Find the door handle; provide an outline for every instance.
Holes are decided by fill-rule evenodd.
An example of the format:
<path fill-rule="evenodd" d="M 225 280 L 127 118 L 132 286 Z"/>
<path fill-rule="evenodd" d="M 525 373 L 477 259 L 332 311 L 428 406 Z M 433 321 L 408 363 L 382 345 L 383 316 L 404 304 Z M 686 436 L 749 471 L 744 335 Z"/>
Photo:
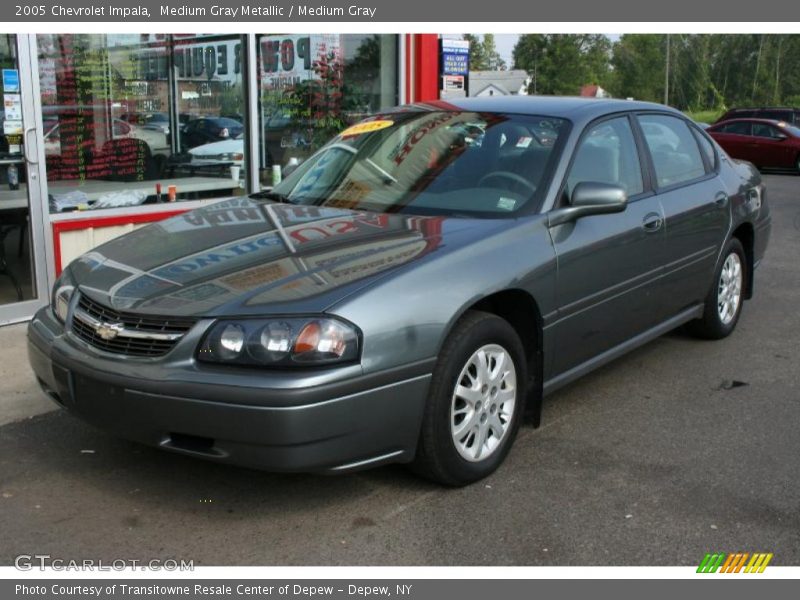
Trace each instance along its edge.
<path fill-rule="evenodd" d="M 29 155 L 28 135 L 30 131 L 35 133 L 36 129 L 35 127 L 27 127 L 24 131 L 23 139 L 24 141 L 24 155 L 27 162 L 34 165 L 38 163 L 38 159 L 31 159 Z"/>
<path fill-rule="evenodd" d="M 650 233 L 658 231 L 662 227 L 663 223 L 663 219 L 661 215 L 657 213 L 648 213 L 644 218 L 642 227 L 646 232 Z"/>
<path fill-rule="evenodd" d="M 729 197 L 726 193 L 720 192 L 715 196 L 714 203 L 720 208 L 725 208 L 728 204 Z"/>

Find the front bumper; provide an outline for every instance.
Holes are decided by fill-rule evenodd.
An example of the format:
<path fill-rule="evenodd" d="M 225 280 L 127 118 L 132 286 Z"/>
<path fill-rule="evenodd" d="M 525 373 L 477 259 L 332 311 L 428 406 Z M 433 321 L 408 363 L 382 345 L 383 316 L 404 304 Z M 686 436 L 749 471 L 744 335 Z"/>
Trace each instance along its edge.
<path fill-rule="evenodd" d="M 414 455 L 430 378 L 430 360 L 390 372 L 365 377 L 351 367 L 346 373 L 316 372 L 273 373 L 250 369 L 202 368 L 191 357 L 191 350 L 182 354 L 177 348 L 160 360 L 138 360 L 98 353 L 66 332 L 47 307 L 39 311 L 27 329 L 29 361 L 44 391 L 61 406 L 90 423 L 128 439 L 188 455 L 274 471 L 348 471 L 390 462 L 409 462 Z M 183 340 L 189 349 L 202 334 L 201 330 Z"/>

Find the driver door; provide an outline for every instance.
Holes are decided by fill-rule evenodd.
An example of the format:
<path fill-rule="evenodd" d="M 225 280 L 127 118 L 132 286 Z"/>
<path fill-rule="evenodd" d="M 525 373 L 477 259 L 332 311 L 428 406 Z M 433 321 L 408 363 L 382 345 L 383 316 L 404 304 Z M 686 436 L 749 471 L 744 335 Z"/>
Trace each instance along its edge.
<path fill-rule="evenodd" d="M 629 116 L 618 116 L 589 125 L 577 147 L 564 187 L 564 204 L 568 203 L 569 195 L 578 183 L 587 181 L 621 185 L 627 192 L 629 200 L 626 209 L 620 213 L 588 216 L 549 229 L 557 258 L 557 318 L 552 326 L 555 346 L 551 377 L 563 374 L 655 325 L 666 316 L 656 290 L 666 251 L 664 212 L 657 197 L 648 188 Z"/>

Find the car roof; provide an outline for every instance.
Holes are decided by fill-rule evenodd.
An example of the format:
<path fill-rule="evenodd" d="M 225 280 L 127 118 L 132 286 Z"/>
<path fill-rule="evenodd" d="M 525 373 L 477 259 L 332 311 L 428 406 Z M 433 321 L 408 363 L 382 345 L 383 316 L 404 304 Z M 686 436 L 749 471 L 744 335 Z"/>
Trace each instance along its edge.
<path fill-rule="evenodd" d="M 629 100 L 576 97 L 544 96 L 533 95 L 529 96 L 513 95 L 515 96 L 501 96 L 462 98 L 419 103 L 405 107 L 422 110 L 468 110 L 478 112 L 493 112 L 550 116 L 563 118 L 575 121 L 587 121 L 604 115 L 625 111 L 650 111 L 654 110 L 672 113 L 683 116 L 680 112 L 670 107 L 655 103 Z"/>
<path fill-rule="evenodd" d="M 729 109 L 727 112 L 750 111 L 777 110 L 794 111 L 800 111 L 799 108 L 780 106 L 762 106 L 758 107 L 737 107 Z"/>
<path fill-rule="evenodd" d="M 782 120 L 751 117 L 743 117 L 741 118 L 733 118 L 718 122 L 713 125 L 713 128 L 717 128 L 726 124 L 741 122 L 751 122 L 774 125 L 783 127 L 788 124 L 787 122 Z"/>

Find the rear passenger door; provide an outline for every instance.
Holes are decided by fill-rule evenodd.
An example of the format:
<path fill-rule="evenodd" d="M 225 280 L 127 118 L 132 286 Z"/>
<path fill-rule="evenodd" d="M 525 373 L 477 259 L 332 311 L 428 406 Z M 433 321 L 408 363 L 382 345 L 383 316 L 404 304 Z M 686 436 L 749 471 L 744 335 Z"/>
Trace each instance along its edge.
<path fill-rule="evenodd" d="M 724 125 L 720 131 L 725 137 L 719 140 L 723 148 L 734 158 L 752 161 L 753 156 L 752 147 L 752 124 L 748 121 L 739 121 Z"/>
<path fill-rule="evenodd" d="M 666 218 L 666 256 L 663 282 L 659 291 L 665 305 L 671 314 L 675 314 L 695 303 L 702 301 L 709 291 L 717 258 L 726 235 L 730 217 L 730 202 L 721 179 L 717 176 L 718 160 L 714 147 L 700 130 L 678 116 L 654 113 L 637 115 L 649 153 L 654 184 Z M 657 125 L 670 131 L 673 144 L 663 145 L 664 136 L 654 137 L 647 135 L 652 125 Z"/>
<path fill-rule="evenodd" d="M 662 209 L 658 199 L 650 190 L 640 160 L 639 149 L 630 117 L 624 114 L 587 126 L 575 151 L 563 189 L 562 206 L 568 203 L 571 192 L 580 182 L 596 182 L 616 184 L 626 189 L 629 199 L 626 209 L 620 213 L 588 216 L 550 229 L 558 266 L 556 291 L 557 295 L 558 315 L 552 326 L 552 336 L 556 343 L 550 375 L 559 376 L 652 327 L 663 318 L 657 291 L 659 273 L 664 257 L 665 235 Z"/>

